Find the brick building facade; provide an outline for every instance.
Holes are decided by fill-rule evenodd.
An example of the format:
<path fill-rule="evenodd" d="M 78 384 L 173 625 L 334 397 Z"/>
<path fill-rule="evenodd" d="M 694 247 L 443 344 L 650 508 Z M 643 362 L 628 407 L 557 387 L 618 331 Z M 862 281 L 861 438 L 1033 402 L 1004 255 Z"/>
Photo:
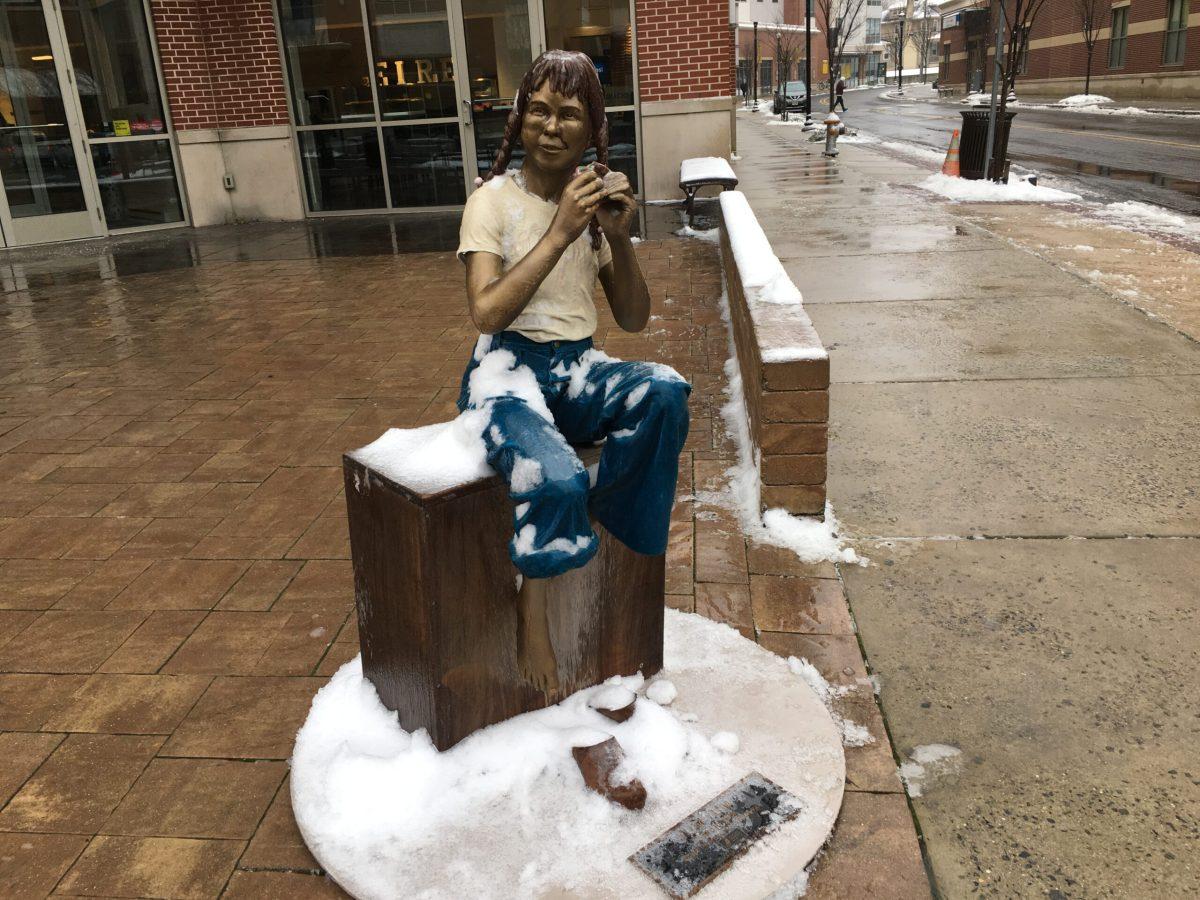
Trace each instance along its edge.
<path fill-rule="evenodd" d="M 1099 6 L 1099 25 L 1091 67 L 1091 92 L 1123 100 L 1200 99 L 1200 2 L 1196 0 L 1118 0 Z M 1076 4 L 1070 0 L 1049 0 L 1030 30 L 1028 54 L 1017 80 L 1018 95 L 1061 97 L 1083 92 L 1088 57 Z M 992 65 L 991 37 L 994 26 L 989 24 L 987 10 L 967 1 L 943 4 L 942 51 L 939 63 L 939 81 L 960 91 L 984 89 L 990 84 Z"/>
<path fill-rule="evenodd" d="M 676 197 L 679 161 L 685 157 L 730 154 L 733 130 L 733 51 L 729 0 L 583 0 L 567 4 L 539 0 L 83 0 L 67 9 L 45 7 L 45 39 L 30 46 L 39 78 L 58 80 L 66 107 L 60 112 L 0 89 L 0 110 L 33 135 L 58 127 L 76 165 L 76 181 L 31 170 L 29 191 L 8 190 L 9 197 L 34 197 L 27 203 L 0 201 L 0 228 L 7 246 L 93 236 L 144 228 L 459 207 L 474 188 L 474 177 L 492 164 L 520 77 L 538 52 L 559 46 L 591 56 L 601 76 L 610 131 L 610 164 L 627 173 L 644 199 Z M 60 168 L 64 152 L 56 147 L 53 163 Z"/>

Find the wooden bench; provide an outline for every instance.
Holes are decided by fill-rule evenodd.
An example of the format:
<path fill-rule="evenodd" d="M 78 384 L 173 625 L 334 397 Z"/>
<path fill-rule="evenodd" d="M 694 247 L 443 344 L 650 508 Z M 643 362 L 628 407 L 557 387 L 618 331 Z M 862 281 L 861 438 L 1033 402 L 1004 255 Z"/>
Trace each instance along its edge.
<path fill-rule="evenodd" d="M 551 628 L 559 664 L 560 698 L 549 698 L 524 682 L 517 672 L 517 571 L 507 552 L 512 530 L 512 506 L 504 481 L 495 474 L 436 489 L 409 485 L 381 464 L 364 462 L 362 450 L 344 454 L 343 465 L 363 669 L 386 707 L 396 711 L 405 730 L 427 729 L 438 750 L 445 750 L 478 729 L 543 706 L 614 675 L 655 674 L 662 666 L 665 557 L 636 554 L 594 522 L 601 548 L 591 562 L 551 582 Z M 580 452 L 586 466 L 598 459 L 599 449 Z"/>
<path fill-rule="evenodd" d="M 696 193 L 700 188 L 708 186 L 720 186 L 722 191 L 734 188 L 738 185 L 738 179 L 728 161 L 719 157 L 687 158 L 681 163 L 679 187 L 684 191 L 689 227 L 694 223 L 694 202 Z"/>

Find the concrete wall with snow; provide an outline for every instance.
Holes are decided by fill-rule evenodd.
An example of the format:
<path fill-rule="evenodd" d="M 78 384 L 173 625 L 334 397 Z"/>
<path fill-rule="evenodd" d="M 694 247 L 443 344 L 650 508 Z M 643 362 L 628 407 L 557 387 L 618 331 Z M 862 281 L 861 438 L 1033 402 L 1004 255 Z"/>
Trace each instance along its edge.
<path fill-rule="evenodd" d="M 727 190 L 720 197 L 722 257 L 732 328 L 752 441 L 760 457 L 763 509 L 780 507 L 795 515 L 823 515 L 826 493 L 829 358 L 803 306 L 802 297 L 773 251 L 743 193 Z"/>

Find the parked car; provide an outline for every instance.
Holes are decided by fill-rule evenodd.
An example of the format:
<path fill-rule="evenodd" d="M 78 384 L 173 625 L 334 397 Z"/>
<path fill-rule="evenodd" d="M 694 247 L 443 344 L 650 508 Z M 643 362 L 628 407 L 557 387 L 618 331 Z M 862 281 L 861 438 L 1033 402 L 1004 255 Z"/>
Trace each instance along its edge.
<path fill-rule="evenodd" d="M 777 115 L 783 112 L 785 105 L 788 110 L 804 110 L 807 97 L 804 81 L 789 81 L 784 84 L 782 90 L 777 89 L 774 94 L 773 111 Z"/>

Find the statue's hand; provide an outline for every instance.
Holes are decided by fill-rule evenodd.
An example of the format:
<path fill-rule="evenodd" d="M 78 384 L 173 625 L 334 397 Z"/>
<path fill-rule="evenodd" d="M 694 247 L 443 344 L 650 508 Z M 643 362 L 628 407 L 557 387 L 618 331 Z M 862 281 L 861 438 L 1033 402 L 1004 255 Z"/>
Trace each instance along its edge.
<path fill-rule="evenodd" d="M 628 235 L 632 221 L 636 213 L 637 207 L 632 188 L 627 176 L 623 173 L 615 171 L 608 171 L 603 176 L 603 187 L 601 201 L 596 211 L 596 216 L 601 228 L 609 238 Z"/>

